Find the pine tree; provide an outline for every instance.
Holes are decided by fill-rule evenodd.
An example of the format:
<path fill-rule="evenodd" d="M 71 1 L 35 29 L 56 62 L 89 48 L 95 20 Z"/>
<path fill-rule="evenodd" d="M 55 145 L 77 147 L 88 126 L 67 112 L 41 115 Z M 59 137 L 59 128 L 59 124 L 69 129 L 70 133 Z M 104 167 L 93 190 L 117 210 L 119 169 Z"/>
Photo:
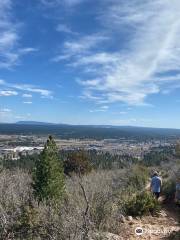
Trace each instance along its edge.
<path fill-rule="evenodd" d="M 179 158 L 180 156 L 180 142 L 178 142 L 175 147 L 175 152 L 177 157 Z"/>
<path fill-rule="evenodd" d="M 63 195 L 64 189 L 64 177 L 63 164 L 58 155 L 58 150 L 56 144 L 54 140 L 50 135 L 45 145 L 44 149 L 41 153 L 39 158 L 37 159 L 35 163 L 35 167 L 33 175 L 33 185 L 35 197 L 39 200 L 37 201 L 43 201 L 43 200 L 47 201 L 51 200 L 56 201 L 56 202 L 61 200 Z"/>

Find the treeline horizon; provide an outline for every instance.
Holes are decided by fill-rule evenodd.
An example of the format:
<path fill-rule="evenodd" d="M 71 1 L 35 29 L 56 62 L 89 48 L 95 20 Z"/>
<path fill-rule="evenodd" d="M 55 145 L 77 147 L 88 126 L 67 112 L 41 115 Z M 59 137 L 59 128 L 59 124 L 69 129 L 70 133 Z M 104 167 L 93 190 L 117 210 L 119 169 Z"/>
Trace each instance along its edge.
<path fill-rule="evenodd" d="M 58 138 L 67 139 L 77 138 L 80 139 L 93 139 L 97 140 L 110 139 L 128 139 L 140 141 L 152 140 L 161 139 L 169 139 L 169 138 L 173 139 L 180 138 L 180 129 L 172 129 L 139 127 L 121 126 L 107 126 L 77 125 L 67 125 L 59 124 L 61 125 L 47 124 L 8 124 L 0 123 L 0 134 L 19 135 L 41 135 L 45 136 L 52 135 Z"/>

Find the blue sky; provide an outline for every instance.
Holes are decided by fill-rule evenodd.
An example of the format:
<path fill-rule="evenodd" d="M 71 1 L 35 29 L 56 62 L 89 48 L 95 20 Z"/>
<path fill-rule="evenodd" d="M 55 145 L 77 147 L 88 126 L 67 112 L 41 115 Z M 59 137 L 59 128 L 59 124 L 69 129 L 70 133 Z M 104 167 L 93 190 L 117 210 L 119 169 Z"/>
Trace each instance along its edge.
<path fill-rule="evenodd" d="M 125 0 L 28 0 L 24 1 L 18 0 L 0 0 L 0 122 L 14 122 L 22 120 L 30 120 L 76 124 L 102 124 L 125 125 L 180 128 L 180 40 L 180 0 Z"/>

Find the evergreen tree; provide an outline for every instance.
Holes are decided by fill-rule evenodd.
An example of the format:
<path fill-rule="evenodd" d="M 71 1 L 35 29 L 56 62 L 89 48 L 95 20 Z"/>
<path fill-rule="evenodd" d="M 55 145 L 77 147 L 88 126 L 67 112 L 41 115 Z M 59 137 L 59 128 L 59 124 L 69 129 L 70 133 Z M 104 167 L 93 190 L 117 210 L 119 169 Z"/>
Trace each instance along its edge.
<path fill-rule="evenodd" d="M 175 147 L 175 152 L 177 157 L 179 158 L 180 156 L 180 142 L 178 142 Z"/>
<path fill-rule="evenodd" d="M 40 201 L 47 200 L 45 201 L 51 200 L 56 201 L 56 202 L 61 200 L 64 190 L 64 177 L 63 164 L 58 155 L 58 150 L 55 142 L 51 136 L 50 135 L 45 145 L 44 149 L 35 163 L 35 167 L 33 175 L 33 185 L 35 197 Z"/>

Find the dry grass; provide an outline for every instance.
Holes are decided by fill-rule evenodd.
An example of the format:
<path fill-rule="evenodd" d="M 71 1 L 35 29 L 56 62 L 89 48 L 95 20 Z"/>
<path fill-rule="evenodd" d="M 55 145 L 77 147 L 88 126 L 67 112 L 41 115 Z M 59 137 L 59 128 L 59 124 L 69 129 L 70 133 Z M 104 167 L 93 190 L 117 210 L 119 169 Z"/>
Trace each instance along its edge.
<path fill-rule="evenodd" d="M 79 240 L 84 239 L 88 239 L 92 232 L 103 232 L 120 233 L 121 229 L 121 224 L 119 218 L 123 211 L 123 203 L 127 198 L 123 195 L 129 184 L 128 180 L 131 172 L 132 173 L 131 169 L 125 169 L 127 170 L 93 171 L 87 175 L 80 177 L 76 175 L 66 178 L 66 193 L 63 202 L 59 205 L 54 206 L 52 202 L 48 204 L 44 203 L 38 204 L 33 195 L 31 185 L 31 176 L 27 173 L 20 170 L 12 171 L 4 170 L 0 172 L 0 239 L 4 240 L 11 239 L 24 239 L 22 240 L 31 239 L 35 240 L 44 239 Z"/>
<path fill-rule="evenodd" d="M 85 239 L 91 231 L 106 230 L 110 228 L 115 222 L 113 215 L 117 213 L 118 209 L 115 203 L 119 196 L 118 193 L 120 189 L 125 183 L 125 173 L 123 170 L 113 171 L 106 171 L 94 172 L 82 177 L 74 176 L 66 179 L 66 194 L 64 200 L 60 206 L 54 207 L 51 203 L 47 205 L 44 202 L 38 205 L 33 196 L 31 186 L 31 176 L 22 170 L 10 171 L 5 170 L 0 173 L 0 179 L 1 183 L 0 190 L 0 239 L 7 239 L 11 237 L 13 239 L 30 239 L 27 237 L 33 237 L 33 239 L 61 239 Z"/>

